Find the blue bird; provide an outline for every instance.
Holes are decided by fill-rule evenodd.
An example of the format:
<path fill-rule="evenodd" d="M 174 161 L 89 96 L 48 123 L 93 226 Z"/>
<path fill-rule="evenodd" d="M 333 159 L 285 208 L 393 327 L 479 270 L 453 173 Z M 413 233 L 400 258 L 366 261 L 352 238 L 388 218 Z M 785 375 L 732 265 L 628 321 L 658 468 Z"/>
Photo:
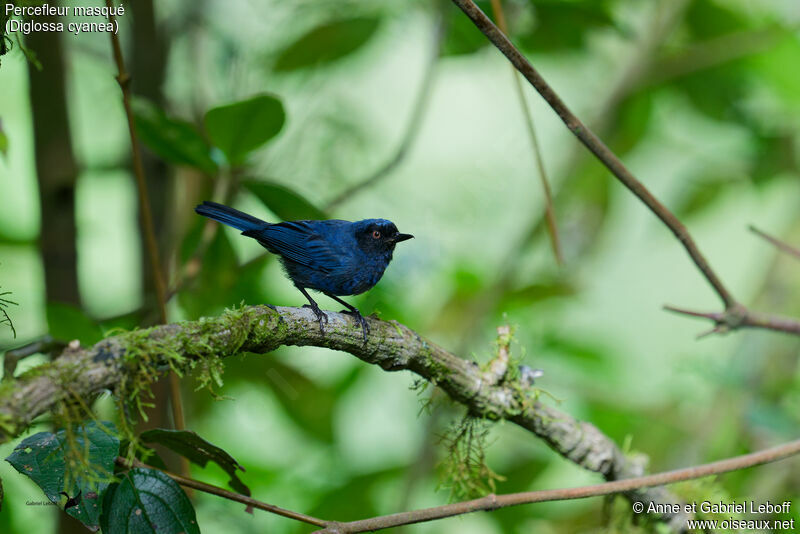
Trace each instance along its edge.
<path fill-rule="evenodd" d="M 391 260 L 396 243 L 413 238 L 410 234 L 401 234 L 393 222 L 383 219 L 369 219 L 353 222 L 341 220 L 307 220 L 276 223 L 269 223 L 230 207 L 206 200 L 195 208 L 196 213 L 237 229 L 244 235 L 255 239 L 270 252 L 278 255 L 287 275 L 309 302 L 309 306 L 317 318 L 322 334 L 328 319 L 306 290 L 311 289 L 321 292 L 348 308 L 344 312 L 353 315 L 361 324 L 365 343 L 367 338 L 368 324 L 357 308 L 340 299 L 339 296 L 358 295 L 374 287 L 380 279 Z"/>

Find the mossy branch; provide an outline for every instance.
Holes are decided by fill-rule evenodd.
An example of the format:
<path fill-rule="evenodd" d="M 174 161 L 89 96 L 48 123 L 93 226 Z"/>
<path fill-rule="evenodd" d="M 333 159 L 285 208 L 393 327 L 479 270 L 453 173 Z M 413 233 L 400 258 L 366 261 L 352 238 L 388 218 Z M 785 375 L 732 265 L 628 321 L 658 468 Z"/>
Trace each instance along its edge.
<path fill-rule="evenodd" d="M 643 466 L 625 455 L 613 441 L 594 426 L 538 401 L 535 391 L 512 377 L 495 384 L 485 380 L 481 368 L 470 361 L 457 357 L 397 322 L 368 318 L 371 333 L 364 343 L 360 325 L 347 314 L 327 312 L 329 319 L 323 336 L 312 312 L 304 308 L 253 306 L 227 312 L 219 317 L 159 326 L 112 336 L 89 348 L 82 348 L 73 343 L 58 358 L 0 386 L 0 444 L 22 433 L 34 419 L 76 396 L 89 400 L 102 391 L 137 382 L 137 377 L 150 377 L 156 365 L 168 366 L 180 372 L 199 365 L 213 368 L 223 358 L 242 352 L 265 354 L 283 345 L 316 346 L 347 352 L 366 362 L 390 371 L 409 370 L 441 388 L 455 401 L 467 407 L 471 415 L 492 420 L 507 419 L 534 433 L 565 458 L 610 480 L 633 477 L 643 474 Z M 633 502 L 678 503 L 678 499 L 663 488 L 635 489 L 625 495 Z M 666 516 L 661 518 L 679 529 L 685 516 Z"/>

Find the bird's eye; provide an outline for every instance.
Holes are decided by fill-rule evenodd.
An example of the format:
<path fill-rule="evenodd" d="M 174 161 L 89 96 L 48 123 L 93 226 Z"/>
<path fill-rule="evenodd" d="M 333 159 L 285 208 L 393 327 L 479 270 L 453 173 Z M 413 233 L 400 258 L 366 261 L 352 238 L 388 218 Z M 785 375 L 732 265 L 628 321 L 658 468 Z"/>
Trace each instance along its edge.
<path fill-rule="evenodd" d="M 376 230 L 375 229 L 372 233 L 372 237 L 375 239 L 380 239 L 381 235 L 380 231 Z"/>

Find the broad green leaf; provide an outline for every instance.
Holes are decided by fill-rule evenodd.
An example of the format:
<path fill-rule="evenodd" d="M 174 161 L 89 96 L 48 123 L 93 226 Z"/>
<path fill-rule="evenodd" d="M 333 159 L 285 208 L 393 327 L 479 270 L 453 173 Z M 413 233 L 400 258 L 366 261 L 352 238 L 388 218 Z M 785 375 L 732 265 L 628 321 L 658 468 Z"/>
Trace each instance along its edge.
<path fill-rule="evenodd" d="M 653 94 L 644 90 L 634 94 L 621 103 L 614 126 L 613 134 L 611 145 L 617 154 L 624 155 L 635 147 L 644 137 L 650 125 L 653 114 Z"/>
<path fill-rule="evenodd" d="M 723 2 L 712 0 L 692 0 L 687 9 L 684 19 L 686 27 L 693 38 L 700 41 L 733 33 L 745 29 L 748 25 L 747 17 Z"/>
<path fill-rule="evenodd" d="M 454 6 L 448 5 L 447 7 L 449 19 L 447 26 L 447 32 L 443 41 L 441 51 L 441 56 L 453 56 L 471 54 L 489 45 L 488 39 L 477 29 L 472 21 L 459 9 Z M 488 1 L 480 1 L 476 3 L 487 15 L 491 16 L 491 7 Z"/>
<path fill-rule="evenodd" d="M 230 477 L 229 485 L 238 492 L 247 496 L 251 495 L 250 489 L 242 482 L 238 475 L 237 470 L 246 471 L 243 467 L 231 456 L 227 452 L 203 439 L 194 432 L 182 430 L 152 429 L 141 434 L 140 439 L 147 443 L 158 443 L 183 456 L 202 467 L 206 466 L 209 461 L 218 464 Z"/>
<path fill-rule="evenodd" d="M 281 219 L 285 221 L 300 220 L 318 220 L 327 218 L 325 213 L 299 194 L 287 187 L 276 182 L 248 180 L 242 184 L 261 200 L 261 202 Z"/>
<path fill-rule="evenodd" d="M 158 470 L 137 467 L 122 475 L 122 482 L 110 485 L 103 499 L 103 513 L 100 519 L 100 524 L 103 534 L 200 534 L 193 506 L 184 492 L 170 477 Z"/>
<path fill-rule="evenodd" d="M 282 102 L 275 96 L 267 94 L 262 94 L 249 99 L 214 108 L 208 111 L 205 116 L 205 126 L 212 143 L 222 151 L 231 165 L 240 165 L 251 152 L 263 145 L 279 133 L 285 123 L 285 114 Z"/>
<path fill-rule="evenodd" d="M 273 67 L 274 71 L 291 71 L 313 66 L 328 64 L 340 59 L 354 52 L 366 44 L 376 31 L 379 25 L 379 19 L 372 17 L 354 17 L 324 23 L 314 28 L 299 38 L 280 53 Z"/>
<path fill-rule="evenodd" d="M 216 174 L 217 166 L 210 156 L 210 148 L 196 128 L 189 122 L 168 117 L 165 112 L 147 100 L 137 98 L 132 101 L 135 122 L 138 136 L 145 145 L 156 154 L 169 163 L 194 167 L 208 174 Z"/>
<path fill-rule="evenodd" d="M 103 332 L 99 325 L 84 312 L 75 306 L 58 302 L 48 302 L 46 310 L 46 314 L 49 327 L 49 333 L 54 339 L 68 341 L 77 339 L 84 345 L 91 345 L 103 339 Z"/>
<path fill-rule="evenodd" d="M 226 231 L 220 227 L 207 249 L 200 265 L 200 272 L 190 284 L 178 293 L 179 303 L 189 318 L 196 318 L 206 315 L 215 315 L 220 313 L 227 307 L 238 303 L 230 299 L 230 292 L 237 282 L 239 267 L 237 263 L 236 255 Z M 192 249 L 187 245 L 186 250 Z"/>
<path fill-rule="evenodd" d="M 60 492 L 68 493 L 69 497 L 78 499 L 78 504 L 67 509 L 67 513 L 90 527 L 98 527 L 101 510 L 101 498 L 113 474 L 115 461 L 119 453 L 120 441 L 111 434 L 117 431 L 111 422 L 102 422 L 103 429 L 92 421 L 72 429 L 73 440 L 69 439 L 66 430 L 61 430 L 56 433 L 40 432 L 23 440 L 6 460 L 18 471 L 32 479 L 44 492 L 50 501 L 62 506 L 66 499 Z M 76 468 L 72 467 L 67 477 L 67 463 L 72 464 L 77 459 L 89 460 L 86 465 L 80 464 Z"/>
<path fill-rule="evenodd" d="M 758 138 L 755 143 L 756 147 L 756 152 L 750 172 L 750 176 L 755 184 L 763 184 L 787 171 L 794 172 L 800 171 L 800 161 L 794 138 L 791 134 L 782 134 L 778 135 L 765 135 Z"/>
<path fill-rule="evenodd" d="M 615 23 L 610 13 L 610 9 L 606 1 L 596 0 L 536 0 L 530 2 L 534 10 L 535 24 L 532 28 L 519 36 L 518 41 L 522 47 L 539 52 L 575 49 L 584 46 L 586 38 L 590 31 L 600 28 L 609 27 L 614 27 Z"/>

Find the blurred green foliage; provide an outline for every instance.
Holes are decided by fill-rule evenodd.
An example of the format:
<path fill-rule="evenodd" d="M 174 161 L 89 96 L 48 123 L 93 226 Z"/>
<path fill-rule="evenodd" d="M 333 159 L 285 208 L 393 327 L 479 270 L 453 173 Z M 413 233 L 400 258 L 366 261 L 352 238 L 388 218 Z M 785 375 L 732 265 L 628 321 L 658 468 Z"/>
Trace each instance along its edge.
<path fill-rule="evenodd" d="M 166 207 L 169 278 L 177 293 L 169 305 L 170 319 L 199 318 L 241 303 L 302 304 L 274 258 L 228 229 L 210 229 L 190 208 L 203 199 L 224 201 L 267 220 L 387 217 L 418 238 L 397 253 L 391 267 L 376 289 L 350 300 L 365 312 L 398 320 L 465 357 L 484 363 L 491 356 L 495 325 L 516 325 L 514 357 L 545 372 L 540 384 L 562 402 L 560 407 L 648 457 L 650 470 L 670 469 L 731 456 L 794 437 L 800 418 L 800 341 L 762 331 L 694 341 L 702 325 L 661 312 L 664 303 L 714 309 L 719 305 L 672 236 L 577 143 L 530 89 L 526 90 L 551 177 L 567 268 L 557 270 L 544 232 L 542 196 L 507 63 L 451 4 L 337 2 L 191 3 L 173 0 L 157 5 L 158 20 L 170 45 L 163 108 L 141 98 L 135 102 L 136 124 L 143 145 L 167 166 L 172 189 Z M 800 267 L 744 231 L 751 222 L 800 245 L 800 76 L 800 13 L 794 2 L 582 0 L 518 0 L 504 2 L 512 37 L 565 100 L 690 228 L 708 258 L 740 300 L 760 309 L 800 317 Z M 348 520 L 445 503 L 449 497 L 436 466 L 454 457 L 437 439 L 464 415 L 442 399 L 408 391 L 414 378 L 367 367 L 347 355 L 311 348 L 285 348 L 267 356 L 234 357 L 226 363 L 224 394 L 234 399 L 216 403 L 207 393 L 186 391 L 189 426 L 247 468 L 240 476 L 256 498 L 319 517 Z M 25 57 L 17 48 L 1 59 L 0 195 L 0 279 L 20 303 L 13 316 L 19 340 L 0 324 L 0 342 L 11 347 L 44 334 L 90 344 L 115 327 L 147 323 L 149 299 L 119 298 L 141 291 L 140 247 L 133 213 L 123 239 L 108 239 L 96 225 L 136 202 L 132 191 L 112 179 L 128 163 L 125 126 L 104 35 L 87 35 L 64 42 L 72 67 L 69 103 L 77 153 L 88 154 L 77 187 L 92 187 L 102 202 L 78 207 L 80 282 L 103 287 L 103 292 L 81 288 L 84 308 L 46 301 L 41 259 L 31 235 L 38 216 Z M 652 530 L 652 525 L 634 526 L 625 500 L 592 500 L 530 505 L 406 528 L 410 532 L 628 532 Z M 496 492 L 509 492 L 572 486 L 596 481 L 511 423 L 491 424 L 479 464 L 498 474 Z M 800 510 L 796 459 L 676 488 L 686 499 L 789 500 Z M 324 204 L 390 159 L 404 131 L 439 17 L 446 24 L 428 111 L 398 167 L 329 213 Z M 308 528 L 267 514 L 244 515 L 239 505 L 200 495 L 195 508 L 203 532 L 305 532 Z M 49 531 L 54 517 L 23 504 L 39 490 L 7 467 L 0 467 L 6 495 L 0 519 L 0 532 Z M 230 479 L 224 468 L 194 466 L 193 476 L 222 486 Z M 98 258 L 136 259 L 124 270 L 104 270 Z M 183 31 L 181 14 L 192 8 L 192 31 Z M 18 373 L 42 360 L 36 356 L 21 363 Z M 431 399 L 432 411 L 419 411 Z"/>

